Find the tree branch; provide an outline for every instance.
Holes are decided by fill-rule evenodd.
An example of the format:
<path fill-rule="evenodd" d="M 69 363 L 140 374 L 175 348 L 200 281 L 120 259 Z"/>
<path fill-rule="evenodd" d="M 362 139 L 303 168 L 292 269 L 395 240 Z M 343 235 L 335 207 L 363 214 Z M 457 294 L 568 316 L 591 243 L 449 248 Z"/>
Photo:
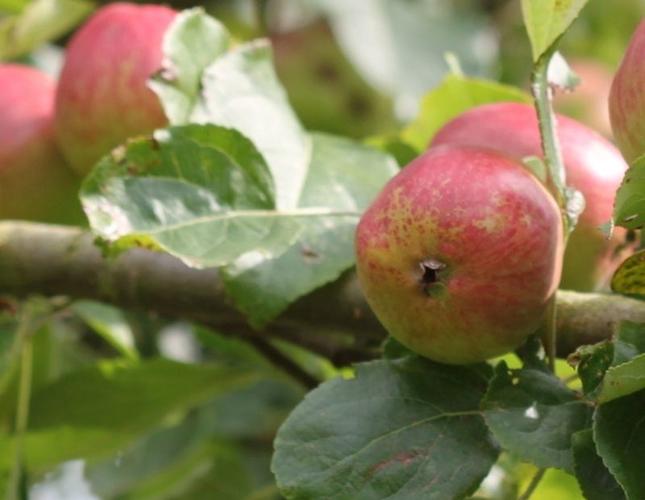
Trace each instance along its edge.
<path fill-rule="evenodd" d="M 102 301 L 127 309 L 144 310 L 170 318 L 181 318 L 208 326 L 225 334 L 239 336 L 246 339 L 274 337 L 286 340 L 322 355 L 340 365 L 375 357 L 386 334 L 365 303 L 352 272 L 337 282 L 320 289 L 294 303 L 289 309 L 262 331 L 253 330 L 227 296 L 216 269 L 194 270 L 172 256 L 136 248 L 112 259 L 104 258 L 89 232 L 77 228 L 8 221 L 0 223 L 0 293 L 24 297 L 31 295 L 54 296 L 58 295 Z M 622 319 L 645 323 L 645 302 L 616 295 L 589 294 L 561 291 L 557 295 L 558 319 L 558 353 L 565 356 L 580 345 L 597 342 L 609 337 Z"/>

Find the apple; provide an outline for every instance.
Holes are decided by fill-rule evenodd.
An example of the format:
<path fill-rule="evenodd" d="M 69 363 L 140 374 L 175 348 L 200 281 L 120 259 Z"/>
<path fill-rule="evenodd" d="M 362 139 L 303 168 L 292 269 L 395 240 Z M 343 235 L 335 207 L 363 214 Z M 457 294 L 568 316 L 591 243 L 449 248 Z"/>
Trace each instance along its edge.
<path fill-rule="evenodd" d="M 74 223 L 82 221 L 82 213 L 77 193 L 79 188 L 80 180 L 66 165 L 55 143 L 53 120 L 55 81 L 37 69 L 17 64 L 0 64 L 0 71 L 0 136 L 0 219 L 20 219 L 59 223 Z"/>
<path fill-rule="evenodd" d="M 357 275 L 367 301 L 380 321 L 391 335 L 413 351 L 439 362 L 451 364 L 475 363 L 507 352 L 517 347 L 542 324 L 547 303 L 557 289 L 562 263 L 563 239 L 562 219 L 556 203 L 541 183 L 518 162 L 494 151 L 466 146 L 441 146 L 428 150 L 391 179 L 362 217 L 356 231 Z"/>
<path fill-rule="evenodd" d="M 567 176 L 567 183 L 582 192 L 585 198 L 586 207 L 569 239 L 564 259 L 561 288 L 582 291 L 588 291 L 602 288 L 621 261 L 615 250 L 624 240 L 625 232 L 619 228 L 615 231 L 611 240 L 607 239 L 598 227 L 611 220 L 615 193 L 622 180 L 627 165 L 617 149 L 607 140 L 589 128 L 572 119 L 557 115 L 558 132 Z M 470 145 L 494 149 L 518 160 L 528 156 L 543 156 L 536 114 L 532 106 L 516 103 L 495 103 L 472 108 L 446 124 L 433 138 L 431 145 L 451 144 Z"/>
<path fill-rule="evenodd" d="M 574 118 L 602 134 L 605 137 L 611 138 L 612 134 L 607 103 L 613 77 L 613 73 L 608 66 L 593 59 L 576 58 L 569 61 L 569 65 L 580 78 L 580 82 L 573 91 L 560 91 L 555 94 L 553 103 L 556 111 L 570 117 Z"/>
<path fill-rule="evenodd" d="M 99 9 L 73 37 L 68 46 L 56 97 L 56 134 L 63 153 L 71 165 L 81 174 L 86 174 L 101 157 L 130 137 L 149 133 L 168 123 L 157 97 L 147 86 L 148 77 L 162 66 L 162 41 L 165 32 L 177 12 L 161 5 L 138 5 L 126 3 L 114 3 Z"/>
<path fill-rule="evenodd" d="M 615 139 L 625 158 L 631 163 L 640 156 L 645 154 L 645 20 L 640 23 L 632 37 L 623 59 L 613 81 L 609 98 L 609 108 L 611 124 Z"/>

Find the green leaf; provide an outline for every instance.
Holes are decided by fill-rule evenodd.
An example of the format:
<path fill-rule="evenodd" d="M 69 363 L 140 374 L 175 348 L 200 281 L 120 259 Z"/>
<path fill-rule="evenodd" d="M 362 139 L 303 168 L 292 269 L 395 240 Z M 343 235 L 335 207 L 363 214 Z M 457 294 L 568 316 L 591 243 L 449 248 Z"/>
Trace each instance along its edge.
<path fill-rule="evenodd" d="M 577 370 L 581 380 L 584 392 L 588 396 L 594 396 L 601 385 L 605 374 L 614 361 L 614 343 L 607 341 L 589 346 L 581 346 L 569 359 L 573 362 L 577 363 Z"/>
<path fill-rule="evenodd" d="M 645 389 L 600 405 L 594 415 L 593 433 L 598 453 L 605 464 L 623 488 L 629 500 L 639 500 L 645 497 L 645 476 L 643 472 L 643 465 L 645 461 Z"/>
<path fill-rule="evenodd" d="M 40 471 L 72 458 L 106 456 L 132 441 L 136 436 L 175 412 L 184 411 L 223 392 L 246 385 L 255 380 L 256 374 L 215 366 L 187 365 L 163 359 L 156 359 L 135 364 L 120 362 L 103 362 L 90 368 L 78 370 L 38 389 L 31 398 L 29 429 L 24 442 L 26 466 L 31 470 Z M 0 468 L 12 463 L 12 438 L 0 436 Z"/>
<path fill-rule="evenodd" d="M 641 250 L 628 257 L 619 267 L 615 272 L 612 278 L 611 285 L 612 290 L 618 293 L 640 297 L 645 297 L 645 250 Z"/>
<path fill-rule="evenodd" d="M 125 357 L 134 360 L 138 360 L 139 356 L 136 347 L 133 333 L 122 311 L 109 305 L 87 300 L 82 300 L 74 303 L 72 307 L 73 311 L 96 332 Z"/>
<path fill-rule="evenodd" d="M 486 422 L 496 438 L 506 450 L 540 467 L 554 467 L 573 472 L 573 456 L 571 448 L 571 434 L 588 426 L 591 415 L 590 407 L 553 375 L 540 370 L 526 369 L 514 373 L 509 371 L 505 363 L 501 362 L 498 366 L 482 405 Z"/>
<path fill-rule="evenodd" d="M 645 156 L 640 156 L 626 172 L 623 180 L 617 192 L 614 207 L 613 219 L 615 225 L 624 227 L 630 229 L 635 229 L 642 228 L 645 224 Z"/>
<path fill-rule="evenodd" d="M 176 125 L 188 123 L 192 112 L 198 104 L 202 73 L 206 67 L 228 50 L 230 39 L 230 35 L 224 26 L 214 18 L 205 14 L 202 8 L 195 8 L 181 11 L 173 21 L 164 36 L 162 50 L 164 55 L 163 68 L 159 73 L 153 76 L 149 84 L 158 96 L 170 123 Z"/>
<path fill-rule="evenodd" d="M 223 274 L 227 291 L 234 299 L 239 309 L 249 316 L 251 323 L 256 326 L 261 326 L 275 317 L 297 298 L 337 278 L 354 263 L 354 232 L 358 218 L 354 216 L 312 217 L 301 221 L 302 231 L 297 240 L 281 255 L 256 258 L 250 261 L 241 259 L 226 268 Z M 326 207 L 333 213 L 361 214 L 389 178 L 398 171 L 397 165 L 390 157 L 352 141 L 321 134 L 313 134 L 313 154 L 306 181 L 298 205 L 302 210 Z"/>
<path fill-rule="evenodd" d="M 392 361 L 378 361 L 357 365 L 356 378 L 349 380 L 337 379 L 324 384 L 310 393 L 283 424 L 275 440 L 275 452 L 272 467 L 282 494 L 287 498 L 340 499 L 424 498 L 429 499 L 461 498 L 475 489 L 496 459 L 497 451 L 490 438 L 477 407 L 486 385 L 485 367 L 458 367 L 441 365 L 416 357 Z"/>
<path fill-rule="evenodd" d="M 400 167 L 402 167 L 408 164 L 419 155 L 418 154 L 417 150 L 407 143 L 397 134 L 387 134 L 366 138 L 365 143 L 378 149 L 394 157 Z"/>
<path fill-rule="evenodd" d="M 578 16 L 588 0 L 522 0 L 521 4 L 524 21 L 531 44 L 534 63 L 539 60 L 541 56 L 550 51 L 553 45 L 564 33 Z"/>
<path fill-rule="evenodd" d="M 265 159 L 273 177 L 276 189 L 276 206 L 280 209 L 290 209 L 295 207 L 306 177 L 311 153 L 311 141 L 290 106 L 286 95 L 274 71 L 270 43 L 263 39 L 239 45 L 226 52 L 229 36 L 219 24 L 198 8 L 175 19 L 164 41 L 164 55 L 170 62 L 170 71 L 162 71 L 153 80 L 152 85 L 174 125 L 190 122 L 215 124 L 236 129 L 251 140 Z M 196 58 L 187 57 L 185 61 L 178 58 L 196 52 Z"/>
<path fill-rule="evenodd" d="M 0 18 L 0 60 L 15 59 L 30 52 L 45 42 L 58 38 L 66 33 L 83 20 L 93 9 L 93 4 L 84 0 L 35 0 L 30 3 L 16 15 Z"/>
<path fill-rule="evenodd" d="M 602 390 L 598 396 L 599 403 L 605 403 L 641 390 L 645 389 L 645 354 L 642 354 L 629 361 L 608 369 L 604 377 Z"/>
<path fill-rule="evenodd" d="M 645 388 L 643 357 L 645 353 L 645 324 L 623 321 L 620 325 L 614 339 L 589 346 L 582 346 L 569 358 L 571 362 L 577 363 L 577 370 L 582 382 L 584 391 L 587 396 L 595 398 L 602 403 Z"/>
<path fill-rule="evenodd" d="M 611 474 L 597 453 L 595 444 L 593 438 L 592 429 L 587 429 L 574 433 L 572 438 L 576 477 L 587 500 L 625 500 L 625 494 L 616 480 Z"/>
<path fill-rule="evenodd" d="M 432 138 L 439 129 L 449 121 L 470 108 L 487 103 L 506 101 L 532 103 L 530 96 L 514 87 L 487 80 L 463 77 L 456 75 L 447 75 L 441 84 L 426 94 L 422 101 L 420 112 L 416 119 L 405 128 L 401 134 L 403 140 L 421 152 L 427 148 Z"/>
<path fill-rule="evenodd" d="M 271 178 L 265 163 L 251 143 L 236 131 L 214 126 L 189 125 L 157 131 L 153 140 L 143 139 L 129 142 L 124 150 L 119 149 L 102 159 L 84 183 L 81 192 L 83 205 L 93 230 L 101 237 L 122 248 L 138 245 L 162 249 L 180 258 L 193 267 L 215 266 L 225 264 L 250 251 L 271 255 L 281 253 L 298 234 L 300 227 L 295 217 L 275 211 Z"/>
<path fill-rule="evenodd" d="M 482 10 L 473 5 L 459 6 L 459 2 L 368 0 L 357 1 L 335 0 L 310 0 L 326 14 L 337 41 L 350 61 L 366 80 L 382 92 L 394 97 L 398 115 L 408 119 L 415 113 L 418 101 L 428 89 L 438 84 L 441 77 L 447 70 L 446 53 L 454 54 L 467 73 L 481 75 L 489 73 L 496 61 L 497 47 L 496 36 Z"/>

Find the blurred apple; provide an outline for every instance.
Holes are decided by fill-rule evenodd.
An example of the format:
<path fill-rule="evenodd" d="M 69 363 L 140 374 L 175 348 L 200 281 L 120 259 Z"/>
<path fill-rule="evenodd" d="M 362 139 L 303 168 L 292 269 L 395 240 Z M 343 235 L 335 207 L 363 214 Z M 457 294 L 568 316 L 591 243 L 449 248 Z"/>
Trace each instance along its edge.
<path fill-rule="evenodd" d="M 613 81 L 609 101 L 609 108 L 612 127 L 616 141 L 624 156 L 630 163 L 640 156 L 645 154 L 645 19 L 636 29 Z"/>
<path fill-rule="evenodd" d="M 585 198 L 586 207 L 576 228 L 570 236 L 565 255 L 561 287 L 567 289 L 586 291 L 602 288 L 621 260 L 615 253 L 617 248 L 624 240 L 625 232 L 618 227 L 609 241 L 598 227 L 612 218 L 614 196 L 627 166 L 620 153 L 609 141 L 582 124 L 564 116 L 558 116 L 558 130 L 567 176 L 568 184 L 581 191 Z M 543 156 L 536 114 L 532 106 L 515 103 L 495 103 L 472 108 L 446 124 L 433 138 L 432 145 L 451 144 L 478 146 L 497 150 L 518 160 L 530 156 Z"/>
<path fill-rule="evenodd" d="M 571 92 L 556 92 L 554 100 L 555 109 L 559 112 L 582 122 L 606 137 L 612 136 L 607 105 L 613 74 L 607 66 L 602 63 L 589 59 L 572 59 L 569 63 L 574 72 L 581 78 L 580 84 Z"/>
<path fill-rule="evenodd" d="M 157 97 L 146 85 L 149 76 L 160 68 L 162 59 L 162 41 L 165 31 L 176 15 L 175 10 L 159 5 L 140 5 L 125 3 L 114 3 L 99 9 L 73 37 L 69 43 L 56 97 L 56 134 L 65 157 L 79 173 L 86 174 L 98 159 L 128 138 L 136 135 L 145 134 L 165 125 L 167 121 Z"/>
<path fill-rule="evenodd" d="M 2 112 L 0 116 L 0 219 L 21 219 L 60 223 L 80 223 L 83 219 L 77 193 L 79 188 L 80 180 L 66 165 L 55 143 L 53 121 L 55 81 L 35 68 L 13 64 L 2 64 L 0 68 L 0 108 Z"/>
<path fill-rule="evenodd" d="M 391 101 L 365 83 L 339 49 L 329 29 L 325 23 L 320 22 L 294 31 L 272 35 L 271 39 L 273 46 L 277 73 L 287 92 L 290 102 L 307 128 L 356 137 L 361 137 L 382 131 L 395 124 L 393 116 Z"/>

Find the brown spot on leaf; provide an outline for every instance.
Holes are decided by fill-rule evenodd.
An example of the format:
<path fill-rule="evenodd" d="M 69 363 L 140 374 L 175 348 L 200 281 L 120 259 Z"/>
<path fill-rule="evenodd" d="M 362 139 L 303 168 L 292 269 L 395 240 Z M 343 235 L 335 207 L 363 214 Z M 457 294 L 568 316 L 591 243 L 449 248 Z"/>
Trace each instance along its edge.
<path fill-rule="evenodd" d="M 398 453 L 392 457 L 377 463 L 368 470 L 368 476 L 371 477 L 390 467 L 398 465 L 408 466 L 414 462 L 417 457 L 421 455 L 420 451 L 411 450 L 413 451 L 406 451 Z"/>
<path fill-rule="evenodd" d="M 303 246 L 301 252 L 302 255 L 305 261 L 311 262 L 316 260 L 320 258 L 320 256 L 315 250 L 308 246 Z"/>

